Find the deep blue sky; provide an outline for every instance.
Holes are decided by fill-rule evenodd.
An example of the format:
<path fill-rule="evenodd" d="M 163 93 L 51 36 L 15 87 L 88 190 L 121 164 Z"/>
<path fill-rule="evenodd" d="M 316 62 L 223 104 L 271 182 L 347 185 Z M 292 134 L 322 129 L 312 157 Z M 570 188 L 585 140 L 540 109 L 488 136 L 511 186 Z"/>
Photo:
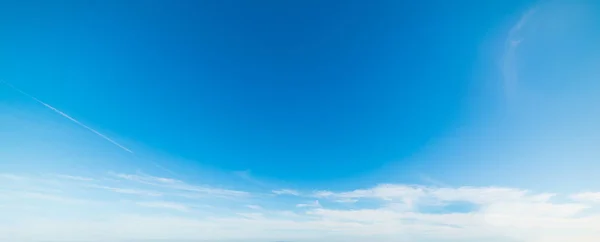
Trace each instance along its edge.
<path fill-rule="evenodd" d="M 484 81 L 475 82 L 476 67 L 493 69 L 497 63 L 481 64 L 482 50 L 491 39 L 509 27 L 529 5 L 514 1 L 418 1 L 343 1 L 56 1 L 10 1 L 0 13 L 0 30 L 6 34 L 1 38 L 0 53 L 1 77 L 92 127 L 149 149 L 175 155 L 188 161 L 178 167 L 207 167 L 231 171 L 249 170 L 256 176 L 290 181 L 303 180 L 322 180 L 356 177 L 393 162 L 405 161 L 406 167 L 412 167 L 409 158 L 435 139 L 465 125 L 478 101 L 494 103 L 497 93 L 483 99 L 479 91 L 489 85 Z"/>

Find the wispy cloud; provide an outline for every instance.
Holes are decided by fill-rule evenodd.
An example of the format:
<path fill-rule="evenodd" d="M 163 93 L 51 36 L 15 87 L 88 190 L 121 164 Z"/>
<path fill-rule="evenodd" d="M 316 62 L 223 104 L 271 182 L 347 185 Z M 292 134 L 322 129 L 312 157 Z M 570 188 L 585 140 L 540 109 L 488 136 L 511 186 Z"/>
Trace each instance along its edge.
<path fill-rule="evenodd" d="M 571 198 L 572 199 L 576 201 L 583 202 L 600 203 L 600 192 L 585 192 L 576 194 L 570 196 Z"/>
<path fill-rule="evenodd" d="M 14 180 L 22 180 L 27 179 L 23 176 L 13 174 L 1 173 L 0 172 L 0 177 L 1 179 Z"/>
<path fill-rule="evenodd" d="M 334 200 L 334 202 L 341 203 L 355 203 L 359 200 L 358 199 L 346 198 L 342 198 Z"/>
<path fill-rule="evenodd" d="M 249 204 L 249 199 L 212 200 L 190 201 L 171 192 L 179 191 L 181 184 L 196 187 L 180 180 L 146 175 L 112 173 L 113 180 L 104 179 L 100 176 L 92 182 L 74 179 L 71 184 L 96 184 L 98 189 L 72 190 L 62 184 L 65 191 L 56 193 L 35 191 L 46 189 L 46 181 L 21 176 L 32 187 L 18 187 L 23 190 L 10 189 L 10 183 L 0 183 L 1 194 L 0 211 L 12 223 L 0 225 L 0 238 L 7 241 L 17 241 L 25 236 L 33 236 L 27 238 L 63 241 L 89 240 L 92 234 L 106 234 L 98 241 L 143 240 L 157 239 L 225 241 L 229 240 L 260 241 L 288 240 L 293 241 L 413 241 L 417 242 L 434 241 L 462 241 L 471 242 L 491 240 L 501 242 L 556 242 L 574 239 L 584 242 L 598 241 L 600 235 L 597 229 L 600 225 L 599 192 L 588 192 L 566 195 L 571 199 L 556 199 L 560 194 L 530 191 L 526 189 L 505 187 L 440 187 L 421 185 L 393 184 L 382 184 L 361 189 L 307 193 L 295 192 L 306 196 L 256 196 L 261 205 Z M 158 202 L 143 196 L 131 196 L 124 202 L 120 196 L 103 197 L 99 207 L 88 202 L 90 197 L 100 197 L 99 189 L 138 195 L 147 195 L 140 189 L 125 188 L 121 185 L 147 185 L 163 193 Z M 75 204 L 88 213 L 78 212 L 77 220 L 69 220 L 60 215 L 40 217 L 40 209 L 50 211 L 70 211 Z M 469 210 L 453 210 L 452 204 L 469 204 Z M 349 206 L 340 206 L 339 200 L 351 200 L 356 203 Z M 207 197 L 221 197 L 220 193 L 201 193 Z M 319 201 L 303 202 L 307 197 L 319 197 Z M 33 205 L 36 209 L 24 209 L 25 205 Z M 3 178 L 17 175 L 5 174 Z M 196 209 L 203 206 L 211 209 Z M 103 219 L 97 220 L 100 213 Z"/>
<path fill-rule="evenodd" d="M 261 206 L 255 205 L 246 205 L 246 207 L 252 209 L 257 210 L 261 210 L 262 208 Z"/>
<path fill-rule="evenodd" d="M 301 193 L 295 190 L 289 189 L 281 189 L 279 190 L 273 190 L 272 193 L 279 195 L 288 195 L 299 196 L 300 194 Z"/>
<path fill-rule="evenodd" d="M 514 94 L 516 87 L 518 83 L 517 56 L 517 52 L 520 45 L 524 40 L 522 30 L 529 20 L 535 13 L 537 9 L 534 7 L 521 16 L 517 23 L 513 25 L 509 31 L 506 41 L 506 47 L 503 58 L 503 63 L 502 70 L 504 78 L 504 86 L 507 96 L 510 96 Z"/>
<path fill-rule="evenodd" d="M 181 181 L 174 179 L 154 176 L 142 174 L 125 174 L 119 173 L 109 172 L 109 174 L 115 177 L 123 179 L 142 183 L 153 184 L 173 184 L 182 183 Z"/>
<path fill-rule="evenodd" d="M 179 211 L 184 212 L 190 211 L 190 208 L 187 206 L 179 203 L 167 202 L 138 202 L 137 205 L 145 207 L 163 209 L 175 210 Z"/>
<path fill-rule="evenodd" d="M 95 180 L 93 178 L 78 176 L 67 175 L 61 174 L 55 174 L 54 176 L 59 178 L 71 180 L 78 181 L 88 182 L 93 181 Z"/>
<path fill-rule="evenodd" d="M 109 142 L 127 152 L 133 153 L 133 151 L 117 142 L 107 136 L 92 128 L 82 123 L 76 119 L 70 116 L 58 109 L 27 93 L 16 87 L 11 84 L 4 81 L 0 81 L 1 82 L 20 93 L 30 98 L 49 109 L 69 120 L 93 133 Z"/>
<path fill-rule="evenodd" d="M 368 189 L 360 189 L 349 191 L 338 192 L 326 191 L 319 191 L 314 193 L 313 196 L 331 200 L 348 199 L 353 199 L 357 200 L 364 199 L 377 199 L 390 202 L 417 202 L 421 200 L 432 202 L 434 200 L 442 202 L 455 201 L 459 201 L 470 202 L 476 204 L 486 204 L 501 201 L 505 202 L 520 201 L 529 201 L 533 202 L 542 201 L 547 201 L 556 194 L 546 193 L 533 194 L 527 190 L 499 187 L 460 187 L 456 188 L 446 187 L 432 187 L 417 185 L 389 184 L 382 184 Z"/>
<path fill-rule="evenodd" d="M 369 198 L 373 199 L 374 198 L 385 200 L 413 200 L 418 198 L 424 194 L 424 188 L 420 186 L 397 185 L 395 184 L 383 184 L 377 186 L 370 189 L 359 189 L 351 191 L 342 192 L 320 191 L 314 193 L 313 196 L 323 198 L 327 198 L 335 200 L 353 199 L 353 200 Z"/>
<path fill-rule="evenodd" d="M 163 194 L 159 192 L 135 189 L 123 188 L 104 186 L 93 185 L 89 187 L 91 187 L 111 191 L 117 193 L 134 195 L 151 196 L 155 197 L 162 196 Z"/>
<path fill-rule="evenodd" d="M 248 192 L 241 191 L 228 189 L 216 188 L 207 186 L 195 185 L 190 184 L 179 180 L 169 178 L 159 177 L 142 174 L 129 174 L 109 173 L 118 178 L 148 185 L 160 187 L 166 189 L 189 192 L 191 193 L 204 194 L 213 196 L 224 197 L 242 197 L 250 195 Z"/>
<path fill-rule="evenodd" d="M 81 198 L 75 198 L 62 195 L 59 195 L 55 193 L 51 193 L 52 191 L 41 192 L 35 191 L 4 191 L 0 198 L 7 199 L 13 199 L 18 200 L 22 202 L 26 201 L 39 200 L 56 203 L 73 205 L 74 204 L 91 204 L 96 202 L 88 200 Z"/>
<path fill-rule="evenodd" d="M 264 219 L 264 215 L 261 213 L 238 213 L 236 214 L 245 218 L 252 219 L 258 220 L 256 219 Z"/>
<path fill-rule="evenodd" d="M 316 201 L 309 203 L 305 203 L 297 204 L 296 207 L 301 208 L 305 208 L 310 207 L 312 208 L 317 207 L 321 207 L 321 205 L 319 201 L 318 200 L 314 200 Z"/>

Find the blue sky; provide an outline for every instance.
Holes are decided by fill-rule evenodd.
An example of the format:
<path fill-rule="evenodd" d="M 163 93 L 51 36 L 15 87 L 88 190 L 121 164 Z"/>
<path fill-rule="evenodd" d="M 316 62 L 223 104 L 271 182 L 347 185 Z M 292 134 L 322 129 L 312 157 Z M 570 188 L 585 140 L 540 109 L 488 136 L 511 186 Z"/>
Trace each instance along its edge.
<path fill-rule="evenodd" d="M 594 1 L 373 1 L 338 1 L 38 1 L 5 1 L 0 3 L 0 131 L 0 211 L 10 216 L 0 219 L 0 240 L 33 241 L 207 240 L 212 241 L 456 241 L 596 241 L 600 236 L 593 228 L 600 225 L 599 161 L 600 124 L 600 67 L 600 5 Z M 77 225 L 77 233 L 62 233 Z"/>

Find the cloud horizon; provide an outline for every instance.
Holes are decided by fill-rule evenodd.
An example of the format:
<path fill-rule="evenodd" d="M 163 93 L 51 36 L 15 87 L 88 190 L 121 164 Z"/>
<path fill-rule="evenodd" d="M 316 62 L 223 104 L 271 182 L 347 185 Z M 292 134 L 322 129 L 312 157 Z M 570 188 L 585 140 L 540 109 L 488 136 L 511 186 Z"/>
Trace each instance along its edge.
<path fill-rule="evenodd" d="M 398 184 L 382 184 L 367 188 L 344 191 L 308 191 L 293 193 L 288 192 L 286 197 L 265 197 L 263 193 L 212 187 L 204 184 L 191 184 L 171 178 L 139 174 L 119 174 L 108 172 L 93 178 L 70 174 L 44 174 L 35 176 L 19 174 L 0 174 L 3 206 L 11 211 L 4 218 L 14 222 L 0 228 L 1 239 L 9 241 L 120 241 L 124 240 L 151 241 L 158 239 L 187 240 L 235 241 L 239 239 L 258 240 L 316 241 L 323 238 L 351 241 L 364 241 L 358 238 L 376 238 L 382 241 L 477 241 L 488 238 L 505 238 L 517 241 L 563 241 L 568 238 L 579 238 L 583 242 L 592 241 L 598 234 L 596 228 L 600 227 L 600 192 L 589 191 L 570 194 L 535 192 L 520 188 L 463 186 L 456 187 Z M 351 205 L 338 199 L 356 199 Z M 59 216 L 51 211 L 69 211 Z M 271 191 L 278 196 L 283 188 Z M 304 231 L 312 231 L 308 236 Z"/>

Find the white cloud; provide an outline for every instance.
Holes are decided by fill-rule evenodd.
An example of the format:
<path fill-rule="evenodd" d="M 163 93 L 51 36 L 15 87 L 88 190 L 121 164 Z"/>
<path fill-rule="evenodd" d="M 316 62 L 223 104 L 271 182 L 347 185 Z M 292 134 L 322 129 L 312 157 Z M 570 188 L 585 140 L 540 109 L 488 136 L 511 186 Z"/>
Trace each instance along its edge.
<path fill-rule="evenodd" d="M 67 175 L 61 174 L 57 174 L 53 176 L 55 176 L 59 178 L 71 180 L 77 181 L 81 181 L 85 182 L 94 181 L 94 179 L 93 178 L 78 176 Z"/>
<path fill-rule="evenodd" d="M 25 191 L 4 191 L 0 196 L 3 201 L 10 201 L 8 200 L 18 201 L 22 203 L 26 201 L 30 201 L 41 200 L 47 202 L 57 203 L 70 205 L 77 204 L 91 204 L 96 202 L 84 199 L 85 198 L 75 198 L 49 192 Z"/>
<path fill-rule="evenodd" d="M 257 210 L 259 210 L 264 209 L 260 206 L 256 205 L 246 205 L 246 207 L 252 209 Z"/>
<path fill-rule="evenodd" d="M 107 190 L 117 193 L 126 194 L 136 195 L 149 196 L 153 196 L 155 197 L 164 195 L 162 193 L 158 192 L 143 190 L 124 188 L 113 187 L 105 186 L 90 186 L 90 187 Z"/>
<path fill-rule="evenodd" d="M 600 192 L 584 192 L 582 193 L 574 194 L 570 196 L 572 200 L 582 202 L 600 203 Z"/>
<path fill-rule="evenodd" d="M 334 202 L 343 203 L 355 203 L 359 200 L 358 199 L 346 198 L 342 198 L 334 200 Z"/>
<path fill-rule="evenodd" d="M 321 207 L 321 205 L 319 201 L 318 200 L 314 200 L 316 201 L 309 203 L 305 203 L 297 204 L 296 207 L 301 208 L 310 208 Z"/>
<path fill-rule="evenodd" d="M 546 201 L 555 195 L 549 193 L 531 194 L 528 190 L 497 187 L 460 187 L 456 188 L 442 187 L 430 187 L 414 185 L 388 184 L 382 184 L 369 189 L 361 189 L 345 192 L 319 191 L 314 193 L 313 196 L 321 198 L 333 199 L 335 201 L 349 199 L 353 202 L 362 199 L 380 199 L 378 200 L 412 203 L 419 200 L 446 202 L 453 201 L 459 201 L 470 202 L 476 204 L 488 204 L 492 202 L 505 201 Z"/>
<path fill-rule="evenodd" d="M 317 191 L 313 193 L 314 198 L 315 197 L 322 198 L 329 197 L 333 195 L 334 195 L 334 193 L 330 191 Z"/>
<path fill-rule="evenodd" d="M 572 199 L 565 202 L 554 201 L 560 194 L 537 192 L 517 188 L 495 187 L 438 187 L 398 184 L 383 184 L 368 188 L 345 191 L 327 191 L 313 192 L 310 196 L 320 198 L 314 202 L 300 203 L 307 197 L 249 196 L 253 199 L 260 199 L 261 205 L 248 205 L 249 199 L 209 200 L 185 200 L 173 191 L 181 191 L 181 187 L 201 187 L 177 180 L 144 175 L 111 174 L 119 180 L 96 179 L 97 189 L 71 190 L 64 186 L 64 192 L 35 192 L 36 179 L 19 176 L 30 181 L 28 191 L 12 191 L 0 197 L 0 212 L 8 223 L 0 223 L 0 240 L 7 241 L 45 240 L 70 241 L 187 240 L 229 241 L 233 240 L 254 241 L 271 241 L 282 240 L 306 242 L 327 241 L 371 241 L 408 242 L 443 241 L 552 242 L 573 240 L 591 242 L 600 240 L 600 203 L 594 203 L 597 193 L 590 192 L 571 195 Z M 123 202 L 121 197 L 102 197 L 102 203 L 87 203 L 90 197 L 101 197 L 99 192 L 104 189 L 119 193 L 147 195 L 148 190 L 118 187 L 113 186 L 115 182 L 121 185 L 128 184 L 158 188 L 162 196 L 160 201 L 149 201 L 143 196 L 134 196 Z M 470 204 L 471 208 L 467 210 L 452 210 L 451 205 L 456 202 Z M 75 203 L 78 209 L 76 217 L 66 216 L 63 212 L 72 210 Z M 201 193 L 207 198 L 220 197 L 221 193 Z M 356 203 L 340 206 L 339 201 L 348 200 Z M 37 180 L 38 186 L 45 188 L 45 180 Z M 51 211 L 64 211 L 54 215 Z M 13 177 L 9 174 L 1 177 Z M 23 206 L 14 206 L 24 202 Z M 280 194 L 291 194 L 287 191 Z"/>
<path fill-rule="evenodd" d="M 171 184 L 180 183 L 180 181 L 174 179 L 168 178 L 158 177 L 142 174 L 143 175 L 133 174 L 126 174 L 116 173 L 110 172 L 109 174 L 122 179 L 139 182 L 141 183 L 160 184 Z"/>
<path fill-rule="evenodd" d="M 237 213 L 237 215 L 238 215 L 245 218 L 256 220 L 260 219 L 264 219 L 264 215 L 261 213 Z"/>
<path fill-rule="evenodd" d="M 287 195 L 300 196 L 300 192 L 296 191 L 297 190 L 287 189 L 282 189 L 278 190 L 273 190 L 272 193 L 279 195 Z"/>
<path fill-rule="evenodd" d="M 379 199 L 391 201 L 394 200 L 402 200 L 408 203 L 420 197 L 424 194 L 423 188 L 418 186 L 399 185 L 389 184 L 382 184 L 370 189 L 361 189 L 345 192 L 339 192 L 337 193 L 329 191 L 319 191 L 314 193 L 313 196 L 317 197 L 334 199 L 336 201 L 355 201 L 359 199 Z"/>
<path fill-rule="evenodd" d="M 22 176 L 13 174 L 1 173 L 0 174 L 0 179 L 3 179 L 16 181 L 25 180 L 26 178 Z"/>
<path fill-rule="evenodd" d="M 170 178 L 159 177 L 142 174 L 129 174 L 109 173 L 113 176 L 118 178 L 143 184 L 148 185 L 159 187 L 175 191 L 181 191 L 185 192 L 194 193 L 194 194 L 187 194 L 191 197 L 195 194 L 202 194 L 213 196 L 226 197 L 241 197 L 250 195 L 248 192 L 226 189 L 217 188 L 206 186 L 193 185 L 182 181 Z"/>
<path fill-rule="evenodd" d="M 183 204 L 170 202 L 164 202 L 160 201 L 162 202 L 138 202 L 135 204 L 145 207 L 155 208 L 164 209 L 168 209 L 180 211 L 185 212 L 190 210 L 191 209 L 187 206 Z"/>

